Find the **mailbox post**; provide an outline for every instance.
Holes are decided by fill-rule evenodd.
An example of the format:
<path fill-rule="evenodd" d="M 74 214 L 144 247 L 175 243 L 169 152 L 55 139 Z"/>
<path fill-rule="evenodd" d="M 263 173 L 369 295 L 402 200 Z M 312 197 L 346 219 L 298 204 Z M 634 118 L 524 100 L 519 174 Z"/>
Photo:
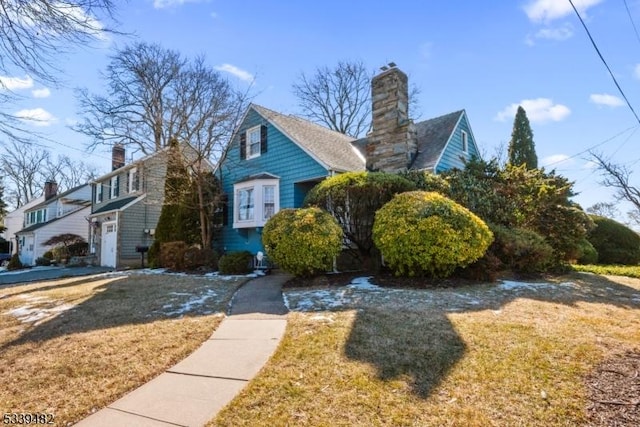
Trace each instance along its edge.
<path fill-rule="evenodd" d="M 141 253 L 141 260 L 142 264 L 141 267 L 145 269 L 145 265 L 144 261 L 145 257 L 145 253 L 149 251 L 149 246 L 142 246 L 140 245 L 135 247 L 136 252 Z"/>

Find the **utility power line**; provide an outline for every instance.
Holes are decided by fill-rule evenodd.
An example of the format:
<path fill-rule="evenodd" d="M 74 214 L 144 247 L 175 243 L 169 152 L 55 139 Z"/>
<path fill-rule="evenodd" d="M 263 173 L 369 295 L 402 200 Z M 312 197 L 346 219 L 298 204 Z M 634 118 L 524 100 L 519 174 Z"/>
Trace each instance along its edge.
<path fill-rule="evenodd" d="M 591 42 L 599 57 L 605 66 L 614 82 L 619 92 L 624 99 L 628 107 L 631 111 L 640 125 L 640 118 L 633 108 L 626 95 L 619 84 L 616 78 L 597 45 L 585 23 L 573 2 L 573 0 L 569 0 L 572 7 L 578 18 L 586 32 Z"/>

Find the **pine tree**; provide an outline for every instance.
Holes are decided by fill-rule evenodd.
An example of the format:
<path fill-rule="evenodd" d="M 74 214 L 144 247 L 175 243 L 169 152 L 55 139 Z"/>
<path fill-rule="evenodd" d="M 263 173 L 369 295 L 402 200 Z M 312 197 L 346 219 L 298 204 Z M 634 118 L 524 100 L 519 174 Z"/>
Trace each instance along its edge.
<path fill-rule="evenodd" d="M 515 117 L 512 134 L 508 149 L 508 163 L 515 166 L 519 166 L 525 164 L 528 169 L 537 169 L 538 162 L 533 139 L 533 134 L 525 110 L 519 106 Z"/>
<path fill-rule="evenodd" d="M 199 223 L 197 213 L 190 207 L 193 196 L 193 185 L 179 149 L 177 141 L 173 138 L 170 143 L 171 148 L 168 157 L 164 191 L 165 197 L 159 220 L 156 227 L 155 240 L 160 243 L 175 241 L 183 241 L 189 244 L 197 242 L 199 235 Z"/>

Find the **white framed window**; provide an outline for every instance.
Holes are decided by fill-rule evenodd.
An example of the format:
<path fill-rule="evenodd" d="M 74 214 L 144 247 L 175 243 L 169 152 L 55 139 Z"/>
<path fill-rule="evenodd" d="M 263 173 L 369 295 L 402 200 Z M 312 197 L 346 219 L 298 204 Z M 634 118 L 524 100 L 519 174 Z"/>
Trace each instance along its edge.
<path fill-rule="evenodd" d="M 97 183 L 95 189 L 95 203 L 98 204 L 102 202 L 103 198 L 103 187 L 102 183 Z"/>
<path fill-rule="evenodd" d="M 254 194 L 254 187 L 240 188 L 236 193 L 238 200 L 238 221 L 253 221 L 255 217 L 254 216 L 254 209 L 255 205 Z"/>
<path fill-rule="evenodd" d="M 261 188 L 263 189 L 262 206 L 263 215 L 262 217 L 265 222 L 272 217 L 275 213 L 275 185 L 266 185 Z"/>
<path fill-rule="evenodd" d="M 279 211 L 279 179 L 256 179 L 236 184 L 234 186 L 234 203 L 233 228 L 240 228 L 263 227 L 266 221 Z"/>
<path fill-rule="evenodd" d="M 139 179 L 137 171 L 137 168 L 133 167 L 135 168 L 130 169 L 127 174 L 127 193 L 130 193 L 135 192 L 139 190 Z"/>
<path fill-rule="evenodd" d="M 463 152 L 467 153 L 468 151 L 468 135 L 465 131 L 461 131 L 461 135 L 462 147 Z"/>
<path fill-rule="evenodd" d="M 119 176 L 115 176 L 111 178 L 110 183 L 110 199 L 118 198 L 119 194 Z"/>
<path fill-rule="evenodd" d="M 251 128 L 247 131 L 246 144 L 246 158 L 249 159 L 254 158 L 260 156 L 261 152 L 261 129 L 260 125 L 255 127 Z"/>

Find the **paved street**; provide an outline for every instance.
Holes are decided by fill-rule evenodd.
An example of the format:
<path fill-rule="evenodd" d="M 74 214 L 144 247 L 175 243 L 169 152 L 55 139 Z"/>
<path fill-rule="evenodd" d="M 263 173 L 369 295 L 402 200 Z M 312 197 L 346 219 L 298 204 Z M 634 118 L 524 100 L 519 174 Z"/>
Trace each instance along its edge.
<path fill-rule="evenodd" d="M 89 267 L 33 267 L 35 268 L 16 271 L 10 271 L 0 270 L 0 286 L 10 284 L 23 283 L 44 280 L 58 279 L 58 278 L 89 275 L 112 271 L 112 268 L 87 266 Z"/>

